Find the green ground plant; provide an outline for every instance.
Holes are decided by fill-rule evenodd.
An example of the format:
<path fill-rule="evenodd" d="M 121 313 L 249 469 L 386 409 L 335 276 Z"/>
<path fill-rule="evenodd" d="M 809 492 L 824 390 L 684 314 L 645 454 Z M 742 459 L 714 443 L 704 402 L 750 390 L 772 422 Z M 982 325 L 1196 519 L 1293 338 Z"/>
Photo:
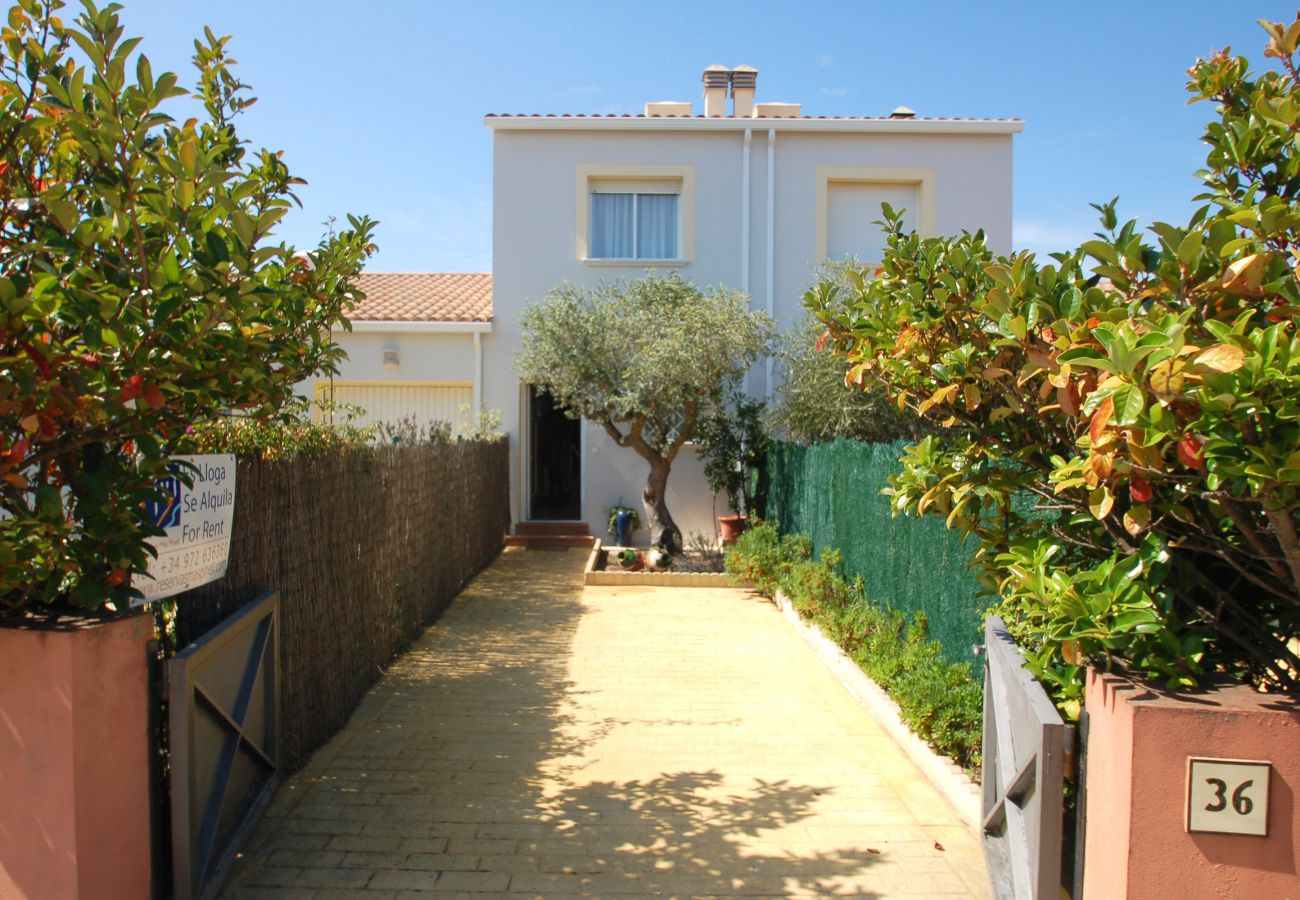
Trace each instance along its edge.
<path fill-rule="evenodd" d="M 253 102 L 227 54 L 227 40 L 208 32 L 195 44 L 196 87 L 186 92 L 172 73 L 156 73 L 120 23 L 117 6 L 87 3 L 66 23 L 58 0 L 18 0 L 0 26 L 0 615 L 53 604 L 91 609 L 129 602 L 131 575 L 146 568 L 149 536 L 161 533 L 141 512 L 185 429 L 231 410 L 270 420 L 291 400 L 295 383 L 334 368 L 342 352 L 329 336 L 359 297 L 353 280 L 372 249 L 373 221 L 349 217 L 346 230 L 332 231 L 309 253 L 272 241 L 273 230 L 294 202 L 295 179 L 276 152 L 251 150 L 238 136 L 234 120 Z M 172 108 L 191 118 L 172 119 Z"/>
<path fill-rule="evenodd" d="M 811 541 L 804 535 L 779 535 L 774 523 L 760 522 L 742 535 L 726 557 L 726 569 L 734 578 L 750 580 L 767 597 L 782 591 L 802 617 L 819 625 L 852 659 L 898 703 L 904 723 L 935 749 L 971 772 L 979 770 L 982 734 L 982 688 L 972 676 L 969 664 L 944 662 L 939 645 L 926 635 L 927 621 L 923 612 L 909 615 L 869 601 L 860 581 L 849 582 L 838 573 L 839 555 L 834 551 L 824 552 L 820 560 L 811 559 Z"/>
<path fill-rule="evenodd" d="M 1153 224 L 1147 239 L 1133 221 L 1119 224 L 1115 201 L 1098 205 L 1102 225 L 1096 239 L 1045 260 L 1028 253 L 997 257 L 979 234 L 929 239 L 903 232 L 898 214 L 884 208 L 888 247 L 878 269 L 848 273 L 851 288 L 826 280 L 805 298 L 846 360 L 848 381 L 887 392 L 900 407 L 946 428 L 908 449 L 891 491 L 898 512 L 944 516 L 949 526 L 979 538 L 978 565 L 1001 593 L 1000 610 L 1028 651 L 1030 665 L 1053 688 L 1065 713 L 1077 716 L 1084 665 L 1125 665 L 1172 686 L 1191 687 L 1207 676 L 1239 679 L 1269 690 L 1297 690 L 1300 661 L 1292 643 L 1300 632 L 1300 542 L 1297 538 L 1300 489 L 1300 206 L 1300 157 L 1293 137 L 1300 126 L 1300 73 L 1295 65 L 1300 19 L 1290 25 L 1263 23 L 1277 69 L 1253 74 L 1246 59 L 1221 51 L 1189 69 L 1191 100 L 1217 104 L 1217 118 L 1206 127 L 1207 160 L 1201 206 L 1185 225 Z"/>

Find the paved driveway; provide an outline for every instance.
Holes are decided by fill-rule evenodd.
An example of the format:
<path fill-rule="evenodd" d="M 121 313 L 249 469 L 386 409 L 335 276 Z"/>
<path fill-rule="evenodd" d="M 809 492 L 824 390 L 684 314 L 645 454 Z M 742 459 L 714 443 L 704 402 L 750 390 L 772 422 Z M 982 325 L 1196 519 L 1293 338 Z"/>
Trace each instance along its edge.
<path fill-rule="evenodd" d="M 345 729 L 282 788 L 237 868 L 226 897 L 412 897 L 428 892 L 467 896 L 745 896 L 986 897 L 987 880 L 977 841 L 884 732 L 854 703 L 770 603 L 738 590 L 581 587 L 585 551 L 544 552 L 510 549 L 470 586 L 367 696 Z"/>

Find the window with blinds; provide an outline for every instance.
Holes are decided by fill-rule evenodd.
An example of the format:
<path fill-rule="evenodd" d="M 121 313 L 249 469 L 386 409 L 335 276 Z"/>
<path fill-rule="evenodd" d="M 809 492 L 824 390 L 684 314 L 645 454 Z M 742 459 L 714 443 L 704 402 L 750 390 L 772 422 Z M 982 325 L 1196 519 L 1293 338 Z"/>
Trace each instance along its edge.
<path fill-rule="evenodd" d="M 611 182 L 591 182 L 590 209 L 589 259 L 604 259 L 670 260 L 680 258 L 679 225 L 681 186 L 679 182 Z"/>

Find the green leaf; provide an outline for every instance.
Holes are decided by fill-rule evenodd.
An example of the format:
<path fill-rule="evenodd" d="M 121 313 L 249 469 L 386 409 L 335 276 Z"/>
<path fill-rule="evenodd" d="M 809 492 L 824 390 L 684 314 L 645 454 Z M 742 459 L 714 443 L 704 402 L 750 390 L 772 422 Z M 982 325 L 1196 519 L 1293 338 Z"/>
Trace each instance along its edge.
<path fill-rule="evenodd" d="M 1112 394 L 1115 410 L 1115 420 L 1117 424 L 1123 426 L 1136 424 L 1144 408 L 1144 397 L 1140 388 L 1132 384 L 1125 384 L 1115 389 Z"/>
<path fill-rule="evenodd" d="M 1204 234 L 1198 230 L 1193 230 L 1186 235 L 1180 243 L 1176 251 L 1177 256 L 1180 262 L 1187 266 L 1193 266 L 1203 246 Z"/>

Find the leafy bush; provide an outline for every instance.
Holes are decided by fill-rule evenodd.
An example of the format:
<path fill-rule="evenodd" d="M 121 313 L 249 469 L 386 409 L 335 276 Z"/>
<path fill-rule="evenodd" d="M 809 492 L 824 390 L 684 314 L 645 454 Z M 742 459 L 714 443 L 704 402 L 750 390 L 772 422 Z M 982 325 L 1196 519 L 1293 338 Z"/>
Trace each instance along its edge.
<path fill-rule="evenodd" d="M 775 524 L 770 522 L 756 521 L 740 535 L 731 552 L 727 553 L 724 563 L 726 571 L 734 579 L 747 581 L 755 585 L 761 593 L 769 597 L 774 595 L 784 574 L 793 564 L 811 558 L 813 542 L 805 535 L 780 535 Z"/>
<path fill-rule="evenodd" d="M 883 390 L 846 385 L 844 363 L 836 354 L 837 345 L 826 336 L 826 327 L 810 315 L 798 328 L 784 334 L 778 339 L 774 355 L 777 388 L 767 408 L 764 426 L 774 439 L 807 445 L 841 438 L 874 443 L 916 439 L 931 430 L 919 419 L 898 409 Z"/>
<path fill-rule="evenodd" d="M 758 493 L 764 482 L 761 472 L 766 456 L 768 441 L 761 420 L 766 403 L 748 396 L 736 389 L 724 404 L 701 420 L 697 432 L 696 443 L 704 468 L 704 474 L 711 491 L 725 491 L 731 513 L 753 516 L 760 509 Z"/>
<path fill-rule="evenodd" d="M 969 664 L 946 663 L 941 657 L 940 645 L 926 637 L 927 621 L 923 613 L 908 615 L 867 601 L 860 579 L 850 584 L 836 571 L 840 559 L 835 551 L 825 552 L 820 560 L 811 560 L 811 541 L 804 535 L 779 536 L 772 523 L 760 523 L 741 536 L 726 558 L 727 571 L 734 577 L 749 579 L 764 595 L 773 596 L 780 589 L 803 618 L 813 621 L 898 703 L 904 723 L 937 750 L 971 772 L 979 768 L 982 733 L 982 689 L 972 676 Z"/>
<path fill-rule="evenodd" d="M 405 416 L 394 422 L 379 422 L 373 427 L 375 438 L 380 444 L 397 445 L 408 445 L 424 443 L 447 443 L 451 441 L 453 426 L 449 421 L 434 421 L 422 423 L 413 416 Z"/>
<path fill-rule="evenodd" d="M 899 216 L 885 207 L 888 249 L 874 273 L 850 272 L 851 289 L 827 280 L 806 297 L 847 358 L 849 381 L 886 390 L 893 401 L 949 429 L 910 448 L 891 490 L 897 511 L 945 516 L 949 526 L 980 538 L 979 564 L 1002 591 L 1001 611 L 1030 652 L 1030 664 L 1055 690 L 1066 713 L 1076 713 L 1084 664 L 1123 662 L 1174 686 L 1189 686 L 1214 671 L 1273 689 L 1296 690 L 1300 662 L 1291 643 L 1300 633 L 1300 542 L 1297 537 L 1300 484 L 1300 285 L 1293 267 L 1300 235 L 1300 155 L 1292 138 L 1300 125 L 1300 81 L 1295 58 L 1300 20 L 1289 27 L 1265 23 L 1270 39 L 1266 55 L 1280 60 L 1284 70 L 1249 75 L 1247 61 L 1221 52 L 1189 69 L 1192 99 L 1217 102 L 1219 119 L 1206 126 L 1205 202 L 1185 226 L 1153 224 L 1154 244 L 1144 240 L 1133 221 L 1119 225 L 1114 201 L 1098 206 L 1103 230 L 1096 239 L 1045 262 L 1028 253 L 996 258 L 980 234 L 928 239 L 902 232 Z"/>
<path fill-rule="evenodd" d="M 155 73 L 133 39 L 124 39 L 115 4 L 101 10 L 89 1 L 70 24 L 58 18 L 58 0 L 19 0 L 0 27 L 0 614 L 56 602 L 91 608 L 129 600 L 131 573 L 146 568 L 147 538 L 161 532 L 140 514 L 184 429 L 228 409 L 269 417 L 291 399 L 295 383 L 334 366 L 342 353 L 329 337 L 356 298 L 352 280 L 372 249 L 370 220 L 349 218 L 349 230 L 330 234 L 309 254 L 269 239 L 294 200 L 295 179 L 275 152 L 252 152 L 238 137 L 233 120 L 252 102 L 226 55 L 226 40 L 209 32 L 195 44 L 196 102 L 178 107 L 193 118 L 171 119 L 169 101 L 186 93 L 172 73 Z"/>

